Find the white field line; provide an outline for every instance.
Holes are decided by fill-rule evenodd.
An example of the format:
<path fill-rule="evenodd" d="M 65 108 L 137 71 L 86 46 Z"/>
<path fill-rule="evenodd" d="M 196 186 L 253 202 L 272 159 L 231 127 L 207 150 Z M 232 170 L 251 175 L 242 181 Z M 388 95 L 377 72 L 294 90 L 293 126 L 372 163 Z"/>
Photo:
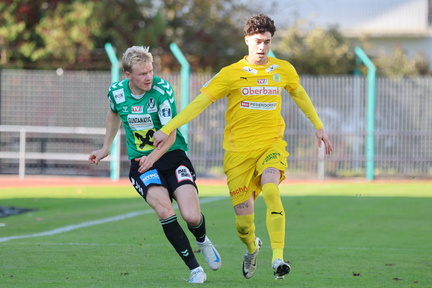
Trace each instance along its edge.
<path fill-rule="evenodd" d="M 43 232 L 25 235 L 21 235 L 5 237 L 0 237 L 0 242 L 6 242 L 11 240 L 47 236 L 63 233 L 75 230 L 92 226 L 111 222 L 123 220 L 136 217 L 144 214 L 155 213 L 150 209 L 148 210 L 140 211 L 136 211 L 123 214 L 116 216 L 106 218 L 92 221 L 85 222 L 78 224 L 70 225 Z M 225 197 L 212 197 L 210 198 L 202 198 L 200 201 L 201 204 L 213 202 L 227 198 Z M 174 209 L 179 208 L 175 204 Z"/>
<path fill-rule="evenodd" d="M 285 249 L 300 250 L 300 249 L 305 250 L 354 250 L 377 251 L 424 251 L 424 249 L 416 248 L 409 248 L 375 247 L 342 247 L 320 246 L 285 246 Z M 120 243 L 107 243 L 103 244 L 99 243 L 71 243 L 73 242 L 65 243 L 53 243 L 46 242 L 42 243 L 38 243 L 38 245 L 43 246 L 130 246 L 130 244 Z M 232 248 L 238 245 L 234 245 L 214 244 L 215 247 L 222 248 Z M 165 242 L 160 244 L 146 244 L 146 247 L 162 247 L 167 245 Z M 263 250 L 271 250 L 271 247 L 264 246 L 260 248 Z M 29 245 L 26 243 L 21 243 L 21 245 Z"/>

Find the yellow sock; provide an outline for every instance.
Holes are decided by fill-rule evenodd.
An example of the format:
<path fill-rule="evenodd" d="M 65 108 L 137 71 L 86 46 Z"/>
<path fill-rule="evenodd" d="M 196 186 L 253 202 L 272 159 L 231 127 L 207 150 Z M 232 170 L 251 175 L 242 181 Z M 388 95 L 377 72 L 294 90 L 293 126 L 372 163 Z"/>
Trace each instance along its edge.
<path fill-rule="evenodd" d="M 272 262 L 277 258 L 283 259 L 283 251 L 285 240 L 285 212 L 281 200 L 279 192 L 279 186 L 273 183 L 266 183 L 262 188 L 263 197 L 267 208 L 266 213 L 266 223 L 271 245 L 272 251 Z"/>
<path fill-rule="evenodd" d="M 250 254 L 256 251 L 255 237 L 255 233 L 254 214 L 250 214 L 248 215 L 236 215 L 236 225 L 237 233 L 240 239 L 247 246 L 247 250 Z"/>

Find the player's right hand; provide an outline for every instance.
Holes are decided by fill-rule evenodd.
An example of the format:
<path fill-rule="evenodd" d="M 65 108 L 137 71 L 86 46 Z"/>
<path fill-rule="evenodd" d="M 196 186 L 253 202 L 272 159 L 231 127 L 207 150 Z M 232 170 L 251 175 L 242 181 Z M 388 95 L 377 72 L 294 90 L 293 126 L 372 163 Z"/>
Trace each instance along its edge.
<path fill-rule="evenodd" d="M 98 165 L 99 162 L 103 159 L 109 155 L 109 151 L 108 151 L 104 149 L 98 149 L 100 150 L 96 150 L 92 152 L 91 152 L 88 158 L 89 163 L 92 164 Z"/>

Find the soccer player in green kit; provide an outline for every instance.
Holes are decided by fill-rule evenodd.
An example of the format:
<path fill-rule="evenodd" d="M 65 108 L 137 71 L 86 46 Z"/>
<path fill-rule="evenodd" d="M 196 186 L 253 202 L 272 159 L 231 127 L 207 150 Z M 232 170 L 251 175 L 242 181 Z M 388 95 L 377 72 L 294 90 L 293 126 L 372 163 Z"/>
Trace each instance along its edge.
<path fill-rule="evenodd" d="M 126 132 L 128 157 L 131 161 L 129 178 L 136 191 L 140 194 L 156 213 L 167 238 L 187 266 L 190 270 L 189 283 L 204 283 L 207 275 L 198 263 L 185 232 L 179 224 L 172 203 L 173 198 L 177 203 L 182 217 L 195 238 L 198 245 L 207 263 L 212 270 L 218 270 L 221 265 L 221 257 L 206 235 L 205 219 L 200 209 L 195 172 L 192 164 L 186 154 L 187 144 L 181 133 L 177 130 L 171 132 L 163 149 L 155 149 L 152 142 L 154 133 L 176 115 L 175 95 L 171 85 L 166 81 L 153 75 L 153 58 L 148 47 L 134 46 L 126 50 L 122 59 L 122 63 L 126 79 L 112 84 L 109 89 L 108 94 L 110 106 L 106 120 L 106 132 L 102 149 L 91 152 L 89 159 L 90 164 L 97 164 L 108 155 L 114 139 L 122 122 Z"/>
<path fill-rule="evenodd" d="M 289 154 L 286 149 L 287 144 L 284 140 L 285 122 L 281 114 L 283 90 L 287 91 L 296 104 L 314 125 L 319 146 L 324 145 L 325 153 L 330 154 L 333 150 L 331 142 L 317 113 L 307 93 L 300 83 L 300 79 L 295 69 L 289 62 L 268 56 L 273 36 L 276 30 L 273 20 L 263 14 L 257 14 L 249 18 L 244 25 L 245 42 L 248 47 L 248 54 L 237 62 L 223 68 L 200 89 L 201 93 L 171 121 L 154 134 L 154 145 L 163 150 L 170 133 L 180 126 L 189 122 L 215 101 L 226 97 L 228 101 L 225 118 L 226 122 L 225 126 L 223 147 L 225 151 L 224 160 L 224 169 L 235 214 L 235 223 L 238 236 L 246 246 L 247 251 L 243 257 L 242 272 L 245 278 L 250 279 L 256 271 L 257 257 L 262 245 L 261 239 L 256 236 L 254 221 L 255 217 L 254 204 L 259 194 L 262 193 L 266 208 L 266 226 L 272 250 L 272 268 L 275 279 L 282 279 L 290 272 L 291 267 L 284 259 L 285 231 L 285 212 L 281 199 L 278 186 L 285 177 L 285 172 L 288 166 L 287 158 Z"/>

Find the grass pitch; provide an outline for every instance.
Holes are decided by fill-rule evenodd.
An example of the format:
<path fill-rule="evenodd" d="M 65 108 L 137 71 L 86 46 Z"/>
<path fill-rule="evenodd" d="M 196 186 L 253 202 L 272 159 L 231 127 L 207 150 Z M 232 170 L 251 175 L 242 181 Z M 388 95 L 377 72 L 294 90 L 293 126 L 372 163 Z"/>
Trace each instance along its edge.
<path fill-rule="evenodd" d="M 281 193 L 287 216 L 285 259 L 291 262 L 292 271 L 284 280 L 274 281 L 271 268 L 271 251 L 265 225 L 265 207 L 261 196 L 256 203 L 256 230 L 264 245 L 258 257 L 257 271 L 251 279 L 244 279 L 241 272 L 241 263 L 245 248 L 235 235 L 234 216 L 225 186 L 200 186 L 202 209 L 206 217 L 209 236 L 222 256 L 222 268 L 214 273 L 207 267 L 201 254 L 197 255 L 198 260 L 207 272 L 208 280 L 203 286 L 212 287 L 334 287 L 432 287 L 432 188 L 429 183 L 406 183 L 317 183 L 298 185 L 281 185 Z M 36 211 L 0 219 L 0 287 L 13 287 L 191 287 L 186 281 L 190 273 L 166 239 L 155 215 L 148 206 L 131 187 L 83 187 L 65 187 L 0 189 L 0 206 L 11 206 L 38 209 Z M 191 236 L 192 247 L 197 248 Z"/>

